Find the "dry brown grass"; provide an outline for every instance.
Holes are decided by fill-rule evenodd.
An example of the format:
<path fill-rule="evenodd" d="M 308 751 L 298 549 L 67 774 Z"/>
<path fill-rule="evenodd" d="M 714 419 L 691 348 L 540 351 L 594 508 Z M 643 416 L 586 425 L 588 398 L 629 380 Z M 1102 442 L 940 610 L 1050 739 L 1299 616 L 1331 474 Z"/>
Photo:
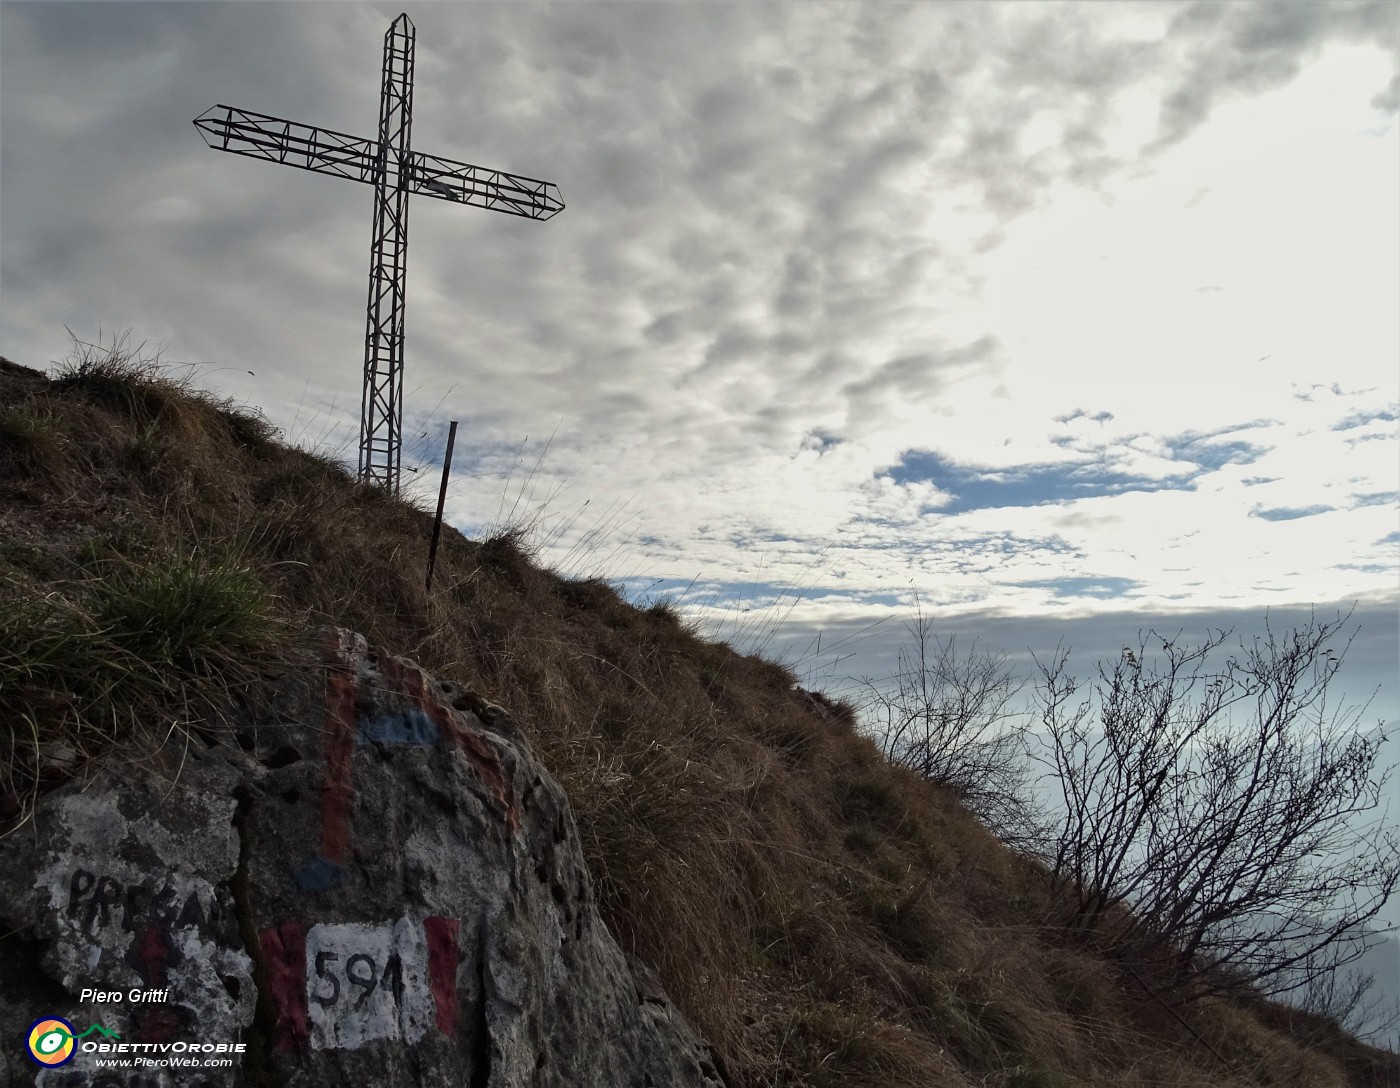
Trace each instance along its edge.
<path fill-rule="evenodd" d="M 156 368 L 100 366 L 50 382 L 0 365 L 0 581 L 18 595 L 98 624 L 94 595 L 177 555 L 198 575 L 225 568 L 242 573 L 248 612 L 288 629 L 324 621 L 349 626 L 512 710 L 571 797 L 604 916 L 621 944 L 656 967 L 669 991 L 715 1047 L 734 1088 L 1066 1086 L 1344 1085 L 1343 1060 L 1356 1084 L 1394 1083 L 1394 1070 L 1338 1035 L 1291 1039 L 1287 1021 L 1265 1002 L 1218 1002 L 1182 1012 L 1190 1031 L 1137 988 L 1125 968 L 1049 924 L 1056 913 L 1043 871 L 999 843 L 948 794 L 888 764 L 844 715 L 815 710 L 784 667 L 696 637 L 673 607 L 633 608 L 606 582 L 564 580 L 533 563 L 527 535 L 510 529 L 477 543 L 445 529 L 432 595 L 422 589 L 430 515 L 354 483 L 339 465 L 280 444 L 260 418 L 182 387 Z M 58 715 L 44 700 L 63 696 L 57 673 L 9 686 L 0 701 L 30 723 L 38 747 L 91 725 L 100 697 Z M 193 686 L 228 675 L 219 637 L 180 674 Z M 94 758 L 114 733 L 95 727 L 82 746 Z M 190 650 L 191 637 L 163 651 L 170 660 Z M 14 635 L 11 657 L 35 654 Z"/>

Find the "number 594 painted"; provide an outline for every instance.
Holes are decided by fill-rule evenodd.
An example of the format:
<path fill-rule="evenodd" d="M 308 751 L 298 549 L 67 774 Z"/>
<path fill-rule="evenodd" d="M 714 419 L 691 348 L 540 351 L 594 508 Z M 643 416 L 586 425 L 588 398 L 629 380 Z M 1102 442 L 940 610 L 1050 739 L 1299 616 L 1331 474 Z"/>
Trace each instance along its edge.
<path fill-rule="evenodd" d="M 306 931 L 306 964 L 307 1010 L 313 1048 L 355 1048 L 374 1039 L 399 1038 L 412 1045 L 434 1024 L 435 1007 L 429 979 L 429 951 L 422 923 L 403 918 L 385 925 L 349 924 L 316 924 Z"/>

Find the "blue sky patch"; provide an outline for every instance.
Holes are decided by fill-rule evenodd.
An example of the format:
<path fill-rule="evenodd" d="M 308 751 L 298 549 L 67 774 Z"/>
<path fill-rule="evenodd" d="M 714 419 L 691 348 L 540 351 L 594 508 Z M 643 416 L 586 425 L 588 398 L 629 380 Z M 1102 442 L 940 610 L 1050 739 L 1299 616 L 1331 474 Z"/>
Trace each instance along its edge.
<path fill-rule="evenodd" d="M 1118 577 L 1082 577 L 1018 582 L 1017 586 L 1024 588 L 1049 588 L 1057 598 L 1078 597 L 1091 597 L 1101 599 L 1113 599 L 1121 597 L 1142 585 L 1138 580 Z"/>
<path fill-rule="evenodd" d="M 814 450 L 821 454 L 841 444 L 840 439 L 827 433 L 820 429 L 814 429 L 808 433 L 803 442 L 803 448 Z"/>
<path fill-rule="evenodd" d="M 1092 415 L 1083 409 L 1076 409 L 1072 412 L 1064 415 L 1053 417 L 1055 422 L 1066 424 L 1082 418 L 1102 424 L 1112 420 L 1115 416 L 1111 412 L 1104 410 Z"/>
<path fill-rule="evenodd" d="M 1270 521 L 1293 520 L 1316 515 L 1333 511 L 1334 507 L 1323 505 L 1312 505 L 1305 507 L 1283 507 L 1266 509 L 1256 508 L 1250 512 L 1250 516 L 1257 517 Z"/>
<path fill-rule="evenodd" d="M 713 607 L 725 604 L 737 607 L 766 607 L 777 601 L 790 602 L 794 596 L 808 596 L 823 592 L 844 593 L 848 591 L 838 589 L 822 590 L 817 588 L 760 581 L 722 584 L 717 584 L 711 580 L 691 580 L 663 578 L 631 578 L 622 580 L 619 584 L 628 600 L 644 604 L 661 599 L 673 599 L 682 604 L 699 604 Z"/>
<path fill-rule="evenodd" d="M 610 582 L 629 601 L 651 601 L 676 597 L 705 584 L 697 580 L 669 578 L 627 577 Z"/>
<path fill-rule="evenodd" d="M 885 474 L 895 482 L 901 484 L 926 481 L 951 494 L 952 499 L 938 510 L 943 514 L 954 514 L 977 509 L 1035 506 L 1124 493 L 1183 489 L 1182 480 L 1160 480 L 1131 476 L 1111 469 L 1100 462 L 1030 466 L 995 471 L 957 466 L 930 452 L 910 451 Z"/>
<path fill-rule="evenodd" d="M 1332 565 L 1335 570 L 1352 570 L 1370 574 L 1386 574 L 1394 568 L 1387 564 L 1373 563 L 1369 564 L 1357 563 L 1341 563 Z"/>
<path fill-rule="evenodd" d="M 1351 413 L 1341 421 L 1330 427 L 1334 431 L 1340 431 L 1357 428 L 1377 421 L 1394 422 L 1399 418 L 1393 407 L 1379 410 L 1364 410 Z"/>
<path fill-rule="evenodd" d="M 1252 463 L 1268 452 L 1268 448 L 1243 440 L 1216 441 L 1212 436 L 1193 436 L 1185 435 L 1164 439 L 1164 443 L 1173 459 L 1194 463 L 1206 471 L 1214 471 L 1231 464 L 1244 465 Z"/>

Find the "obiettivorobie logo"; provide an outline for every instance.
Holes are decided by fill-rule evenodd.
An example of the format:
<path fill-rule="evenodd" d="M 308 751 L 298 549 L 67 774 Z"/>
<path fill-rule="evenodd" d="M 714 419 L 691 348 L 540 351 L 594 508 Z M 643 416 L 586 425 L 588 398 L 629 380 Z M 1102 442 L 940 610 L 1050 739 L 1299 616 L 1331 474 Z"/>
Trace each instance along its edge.
<path fill-rule="evenodd" d="M 35 1062 L 46 1067 L 60 1066 L 72 1060 L 76 1050 L 76 1043 L 95 1032 L 106 1039 L 121 1039 L 118 1034 L 94 1023 L 79 1036 L 70 1022 L 60 1017 L 46 1017 L 35 1022 L 30 1028 L 27 1039 L 30 1056 Z"/>

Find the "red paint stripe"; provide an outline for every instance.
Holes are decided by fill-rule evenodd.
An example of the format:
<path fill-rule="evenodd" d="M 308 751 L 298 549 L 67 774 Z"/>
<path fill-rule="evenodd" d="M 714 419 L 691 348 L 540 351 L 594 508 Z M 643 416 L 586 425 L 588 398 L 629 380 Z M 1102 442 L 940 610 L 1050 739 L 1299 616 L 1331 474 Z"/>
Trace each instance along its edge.
<path fill-rule="evenodd" d="M 428 917 L 423 921 L 428 947 L 428 966 L 430 985 L 436 1008 L 436 1024 L 444 1035 L 453 1036 L 456 1030 L 457 1006 L 456 978 L 458 958 L 457 935 L 460 923 L 456 918 Z"/>
<path fill-rule="evenodd" d="M 168 965 L 172 957 L 173 946 L 167 923 L 142 926 L 137 932 L 128 952 L 128 962 L 135 966 L 142 979 L 152 988 L 168 985 Z M 156 1043 L 169 1041 L 178 1025 L 172 1008 L 161 1005 L 142 1006 L 138 1012 L 133 1025 L 133 1038 L 142 1042 Z"/>
<path fill-rule="evenodd" d="M 146 925 L 139 930 L 130 950 L 130 957 L 144 981 L 151 987 L 162 987 L 168 983 L 167 966 L 171 951 L 171 938 L 168 930 L 159 925 Z"/>
<path fill-rule="evenodd" d="M 286 1050 L 304 1048 L 309 1042 L 305 972 L 306 959 L 304 926 L 299 922 L 289 921 L 275 926 L 266 927 L 259 932 L 259 940 L 270 993 L 276 1008 L 276 1030 L 279 1048 Z"/>
<path fill-rule="evenodd" d="M 353 657 L 350 652 L 350 633 L 342 629 L 333 630 L 326 680 L 326 697 L 325 780 L 322 797 L 321 856 L 340 865 L 344 860 L 349 844 L 349 815 L 352 797 L 351 760 L 354 744 L 355 704 L 357 683 Z"/>
<path fill-rule="evenodd" d="M 430 693 L 428 675 L 419 667 L 401 658 L 383 654 L 379 663 L 381 671 L 391 686 L 408 695 L 444 735 L 451 736 L 504 811 L 507 823 L 512 831 L 519 829 L 520 819 L 511 784 L 496 748 L 477 732 L 463 727 L 452 710 Z"/>
<path fill-rule="evenodd" d="M 142 1011 L 135 1015 L 131 1041 L 146 1043 L 161 1043 L 170 1041 L 180 1025 L 174 1006 L 153 1004 L 142 1006 Z"/>

